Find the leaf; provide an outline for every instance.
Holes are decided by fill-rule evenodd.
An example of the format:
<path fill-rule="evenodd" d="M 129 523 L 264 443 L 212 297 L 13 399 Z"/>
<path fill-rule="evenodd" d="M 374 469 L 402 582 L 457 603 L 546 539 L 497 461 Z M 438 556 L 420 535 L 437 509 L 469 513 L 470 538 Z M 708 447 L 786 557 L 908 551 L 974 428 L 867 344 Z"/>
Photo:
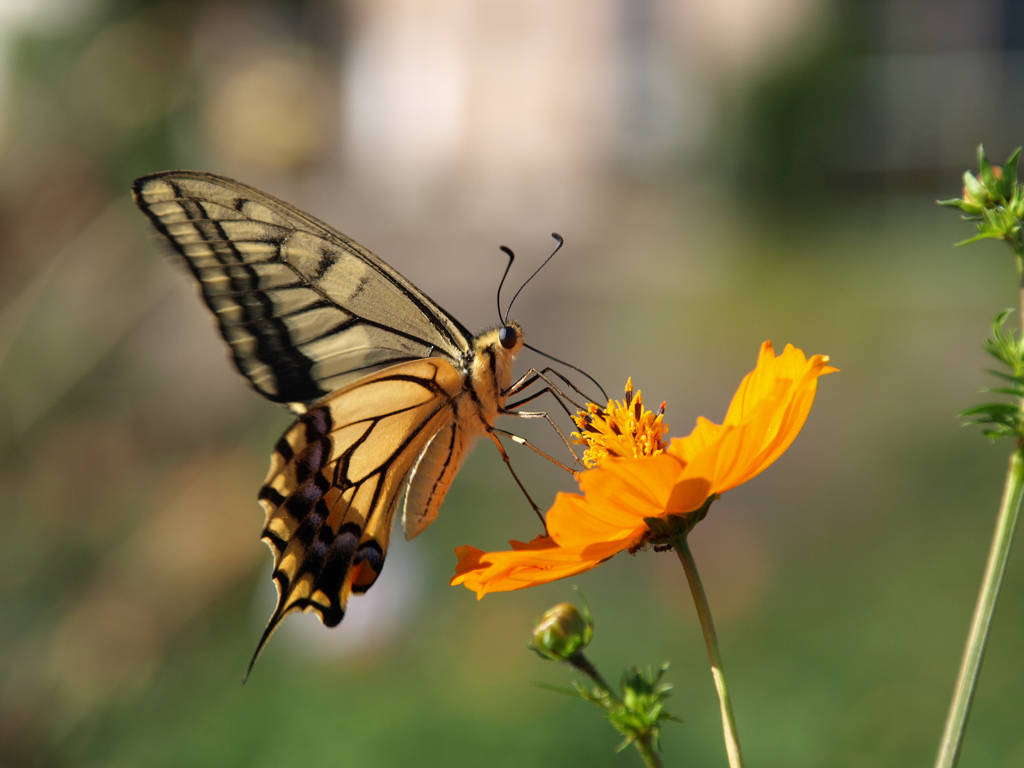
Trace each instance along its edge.
<path fill-rule="evenodd" d="M 1004 198 L 1009 199 L 1012 197 L 1017 187 L 1017 167 L 1022 147 L 1018 147 L 1007 160 L 1003 166 L 1003 175 L 1002 182 Z"/>

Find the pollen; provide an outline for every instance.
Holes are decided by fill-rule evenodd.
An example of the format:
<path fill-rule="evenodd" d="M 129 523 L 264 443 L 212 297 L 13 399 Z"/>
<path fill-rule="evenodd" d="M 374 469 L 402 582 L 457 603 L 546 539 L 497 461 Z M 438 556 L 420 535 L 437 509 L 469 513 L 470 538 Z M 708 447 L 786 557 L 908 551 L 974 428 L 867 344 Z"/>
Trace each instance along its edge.
<path fill-rule="evenodd" d="M 624 401 L 611 400 L 605 408 L 591 402 L 585 411 L 579 411 L 573 419 L 579 431 L 572 434 L 573 442 L 586 447 L 582 460 L 589 469 L 595 467 L 608 457 L 627 458 L 638 458 L 656 455 L 665 450 L 667 427 L 663 422 L 665 403 L 655 412 L 643 408 L 641 390 L 634 391 L 630 378 L 625 387 Z"/>

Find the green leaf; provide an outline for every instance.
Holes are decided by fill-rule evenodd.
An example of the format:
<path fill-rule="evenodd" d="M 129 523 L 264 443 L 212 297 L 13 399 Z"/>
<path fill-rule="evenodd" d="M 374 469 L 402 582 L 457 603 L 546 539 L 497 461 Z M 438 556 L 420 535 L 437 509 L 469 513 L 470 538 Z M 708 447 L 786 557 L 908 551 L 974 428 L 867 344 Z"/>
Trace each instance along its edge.
<path fill-rule="evenodd" d="M 977 235 L 971 238 L 955 243 L 956 248 L 967 245 L 986 239 L 998 239 L 1002 236 L 996 232 L 985 232 Z"/>
<path fill-rule="evenodd" d="M 1002 181 L 1003 195 L 1008 201 L 1014 195 L 1017 189 L 1017 167 L 1022 147 L 1018 147 L 1007 160 L 1003 166 L 1003 176 Z"/>
<path fill-rule="evenodd" d="M 991 164 L 985 152 L 982 144 L 979 144 L 978 150 L 979 168 L 979 177 L 989 197 L 1001 196 L 1001 182 L 996 177 Z"/>
<path fill-rule="evenodd" d="M 534 684 L 535 686 L 542 689 L 576 698 L 584 698 L 578 690 L 570 689 L 539 682 Z"/>
<path fill-rule="evenodd" d="M 980 391 L 987 394 L 1001 394 L 1013 397 L 1019 397 L 1024 394 L 1024 390 L 1020 387 L 994 387 L 990 388 L 984 388 Z"/>
<path fill-rule="evenodd" d="M 1006 404 L 991 403 L 976 406 L 963 411 L 958 415 L 961 417 L 966 417 L 982 415 L 993 418 L 1002 419 L 1009 415 L 1013 415 L 1018 410 L 1013 406 Z"/>

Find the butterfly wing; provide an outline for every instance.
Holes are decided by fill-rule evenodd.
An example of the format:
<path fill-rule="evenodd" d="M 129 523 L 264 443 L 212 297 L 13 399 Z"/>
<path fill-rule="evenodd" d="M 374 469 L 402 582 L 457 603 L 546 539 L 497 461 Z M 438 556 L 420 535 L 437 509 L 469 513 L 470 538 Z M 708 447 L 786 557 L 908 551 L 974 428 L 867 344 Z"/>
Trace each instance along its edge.
<path fill-rule="evenodd" d="M 261 394 L 273 401 L 292 404 L 298 412 L 316 400 L 366 374 L 391 364 L 440 355 L 456 366 L 471 347 L 468 331 L 415 286 L 365 248 L 313 217 L 263 192 L 226 178 L 199 172 L 169 171 L 136 179 L 132 191 L 138 205 L 188 264 L 231 349 L 238 368 Z"/>
<path fill-rule="evenodd" d="M 402 525 L 407 540 L 416 537 L 436 519 L 441 504 L 467 450 L 469 442 L 475 438 L 479 430 L 472 425 L 464 425 L 454 420 L 433 435 L 418 457 L 412 469 L 403 506 Z"/>
<path fill-rule="evenodd" d="M 341 622 L 350 593 L 363 593 L 373 584 L 382 568 L 398 498 L 418 458 L 435 435 L 450 432 L 457 419 L 459 401 L 464 393 L 461 373 L 444 360 L 433 358 L 403 363 L 371 375 L 328 396 L 301 416 L 276 445 L 269 473 L 259 497 L 267 516 L 262 536 L 275 554 L 273 578 L 278 588 L 278 601 L 253 660 L 281 620 L 293 610 L 315 611 L 327 627 Z M 451 459 L 457 467 L 462 454 Z"/>

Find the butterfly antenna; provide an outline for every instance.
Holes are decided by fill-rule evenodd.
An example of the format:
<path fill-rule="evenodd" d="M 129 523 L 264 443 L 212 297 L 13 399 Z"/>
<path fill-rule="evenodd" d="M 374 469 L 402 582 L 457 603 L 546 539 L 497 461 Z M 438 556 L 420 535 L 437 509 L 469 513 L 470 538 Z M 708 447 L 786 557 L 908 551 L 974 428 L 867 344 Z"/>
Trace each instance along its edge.
<path fill-rule="evenodd" d="M 507 324 L 509 315 L 514 302 L 523 289 L 541 270 L 553 257 L 560 249 L 565 241 L 558 233 L 552 233 L 552 237 L 556 240 L 557 245 L 552 253 L 547 258 L 522 285 L 513 297 L 506 311 L 504 318 L 503 323 Z"/>
<path fill-rule="evenodd" d="M 513 251 L 506 246 L 502 245 L 498 248 L 508 256 L 508 263 L 499 285 L 497 292 L 497 304 L 499 321 L 505 324 L 507 321 L 507 312 L 504 321 L 502 318 L 502 313 L 500 307 L 500 296 L 503 284 L 509 272 L 515 257 Z"/>
<path fill-rule="evenodd" d="M 529 344 L 524 344 L 524 346 L 532 351 L 553 361 L 572 369 L 585 377 L 598 387 L 605 401 L 610 400 L 602 385 L 593 377 L 585 371 L 577 366 L 548 354 Z"/>

